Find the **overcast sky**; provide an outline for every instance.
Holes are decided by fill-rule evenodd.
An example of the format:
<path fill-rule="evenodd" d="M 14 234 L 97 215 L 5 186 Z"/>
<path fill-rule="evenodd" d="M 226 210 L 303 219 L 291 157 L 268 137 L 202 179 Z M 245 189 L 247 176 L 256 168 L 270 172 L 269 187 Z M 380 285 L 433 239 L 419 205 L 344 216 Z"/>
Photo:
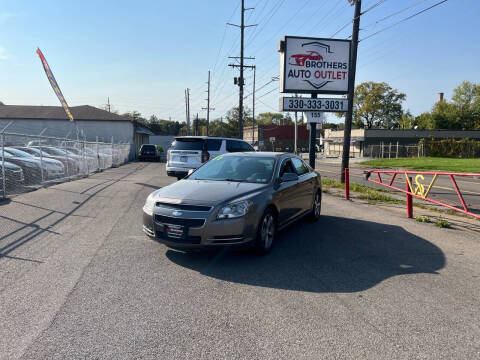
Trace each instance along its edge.
<path fill-rule="evenodd" d="M 88 104 L 101 107 L 109 98 L 113 108 L 121 112 L 137 110 L 147 117 L 151 115 L 183 121 L 185 117 L 184 88 L 191 88 L 191 113 L 204 115 L 207 72 L 212 71 L 212 106 L 216 108 L 211 117 L 221 117 L 230 108 L 238 104 L 238 87 L 233 84 L 233 78 L 239 72 L 226 66 L 233 61 L 226 57 L 239 55 L 239 29 L 225 25 L 227 21 L 238 24 L 240 20 L 239 0 L 108 0 L 0 0 L 0 101 L 9 104 L 42 105 L 60 105 L 49 84 L 35 51 L 37 46 L 43 51 L 70 106 Z M 480 43 L 478 39 L 478 17 L 480 13 L 480 0 L 450 0 L 412 19 L 361 42 L 359 46 L 357 81 L 384 81 L 408 95 L 404 106 L 416 115 L 430 109 L 441 90 L 450 98 L 454 87 L 463 80 L 479 81 Z M 330 37 L 353 17 L 353 9 L 346 0 L 246 0 L 246 6 L 256 8 L 245 15 L 247 24 L 260 24 L 246 30 L 246 55 L 257 59 L 245 63 L 257 65 L 257 89 L 279 73 L 279 57 L 277 43 L 283 35 Z M 361 39 L 438 2 L 439 0 L 387 0 L 361 17 Z M 257 113 L 278 110 L 278 82 L 272 82 L 258 91 Z M 246 95 L 252 86 L 252 72 L 246 70 Z M 335 36 L 344 39 L 351 33 L 351 24 Z M 363 0 L 364 11 L 379 0 Z M 393 16 L 387 17 L 409 6 L 412 8 Z M 252 107 L 250 97 L 245 104 Z"/>

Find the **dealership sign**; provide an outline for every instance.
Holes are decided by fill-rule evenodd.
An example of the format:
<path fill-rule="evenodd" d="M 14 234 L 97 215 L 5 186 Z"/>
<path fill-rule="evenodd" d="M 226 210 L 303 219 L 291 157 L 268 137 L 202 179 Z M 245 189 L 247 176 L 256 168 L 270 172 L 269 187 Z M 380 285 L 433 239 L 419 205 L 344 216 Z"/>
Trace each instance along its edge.
<path fill-rule="evenodd" d="M 348 78 L 350 63 L 350 48 L 351 42 L 347 40 L 334 39 L 312 38 L 285 36 L 280 43 L 279 51 L 281 52 L 280 92 L 285 93 L 336 94 L 344 94 L 348 93 Z"/>
<path fill-rule="evenodd" d="M 284 111 L 301 112 L 305 111 L 326 112 L 346 112 L 348 105 L 348 99 L 344 98 L 313 98 L 291 97 L 284 97 L 280 99 L 280 111 Z"/>

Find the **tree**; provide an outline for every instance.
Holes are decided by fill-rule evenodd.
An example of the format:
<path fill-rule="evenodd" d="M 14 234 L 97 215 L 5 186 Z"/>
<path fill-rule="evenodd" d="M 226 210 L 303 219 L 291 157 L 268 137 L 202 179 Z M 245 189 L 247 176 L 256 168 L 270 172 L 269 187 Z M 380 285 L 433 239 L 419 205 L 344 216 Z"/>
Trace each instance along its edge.
<path fill-rule="evenodd" d="M 452 97 L 452 103 L 456 106 L 457 116 L 459 119 L 461 128 L 470 129 L 480 129 L 480 84 L 476 84 L 468 81 L 464 81 L 454 89 L 454 93 Z"/>
<path fill-rule="evenodd" d="M 290 116 L 285 114 L 279 113 L 268 112 L 264 113 L 261 113 L 255 118 L 256 124 L 263 125 L 268 125 L 272 124 L 277 125 L 291 125 L 293 122 Z"/>
<path fill-rule="evenodd" d="M 412 129 L 416 126 L 415 117 L 407 110 L 402 116 L 398 124 L 398 127 L 403 130 L 407 130 Z"/>
<path fill-rule="evenodd" d="M 367 128 L 378 127 L 389 128 L 395 125 L 400 121 L 403 114 L 402 103 L 406 98 L 406 94 L 401 93 L 384 82 L 380 83 L 372 82 L 365 82 L 358 85 L 355 90 L 354 97 L 354 111 L 353 116 L 354 124 L 358 126 L 362 124 Z M 342 113 L 337 114 L 341 117 L 345 115 Z"/>

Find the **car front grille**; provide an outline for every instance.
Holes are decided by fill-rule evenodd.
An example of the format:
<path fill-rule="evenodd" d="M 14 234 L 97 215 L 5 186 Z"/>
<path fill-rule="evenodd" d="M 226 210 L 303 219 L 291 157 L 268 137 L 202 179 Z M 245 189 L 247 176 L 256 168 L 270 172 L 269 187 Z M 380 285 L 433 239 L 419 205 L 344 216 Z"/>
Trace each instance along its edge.
<path fill-rule="evenodd" d="M 191 219 L 172 217 L 155 214 L 154 219 L 156 222 L 164 224 L 179 225 L 190 227 L 202 227 L 207 219 Z"/>
<path fill-rule="evenodd" d="M 20 181 L 20 182 L 24 180 L 23 171 L 21 170 L 6 170 L 6 179 L 9 181 Z"/>
<path fill-rule="evenodd" d="M 194 211 L 207 212 L 211 210 L 213 208 L 210 206 L 197 205 L 177 204 L 162 202 L 156 202 L 156 206 L 161 207 L 167 208 L 178 209 L 188 211 Z"/>

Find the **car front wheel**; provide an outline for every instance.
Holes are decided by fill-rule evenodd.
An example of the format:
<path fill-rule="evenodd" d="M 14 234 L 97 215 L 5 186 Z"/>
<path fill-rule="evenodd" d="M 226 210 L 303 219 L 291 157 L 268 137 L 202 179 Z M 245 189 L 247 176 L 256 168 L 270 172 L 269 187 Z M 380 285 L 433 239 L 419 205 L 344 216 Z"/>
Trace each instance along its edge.
<path fill-rule="evenodd" d="M 272 248 L 276 238 L 277 232 L 277 224 L 276 215 L 272 209 L 266 209 L 260 221 L 257 232 L 256 246 L 257 254 L 264 255 L 270 252 Z"/>
<path fill-rule="evenodd" d="M 318 190 L 316 194 L 313 202 L 312 209 L 308 217 L 310 221 L 316 221 L 320 218 L 321 212 L 321 207 L 322 195 L 321 190 Z"/>

